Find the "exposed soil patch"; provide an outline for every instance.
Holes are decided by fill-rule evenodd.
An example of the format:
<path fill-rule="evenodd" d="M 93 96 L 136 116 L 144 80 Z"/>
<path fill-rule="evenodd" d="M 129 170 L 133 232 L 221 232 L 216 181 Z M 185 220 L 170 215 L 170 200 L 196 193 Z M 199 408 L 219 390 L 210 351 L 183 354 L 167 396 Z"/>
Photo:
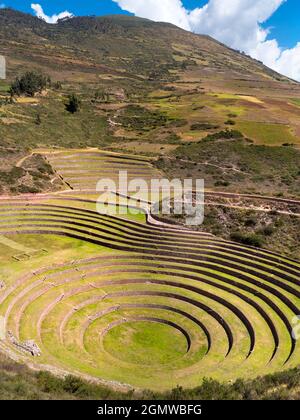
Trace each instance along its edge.
<path fill-rule="evenodd" d="M 29 155 L 28 158 L 20 153 L 11 152 L 10 154 L 4 151 L 5 159 L 1 159 L 0 182 L 0 194 L 15 194 L 36 193 L 56 191 L 60 189 L 63 185 L 61 179 L 56 174 L 49 163 L 46 161 L 44 157 L 38 154 Z"/>

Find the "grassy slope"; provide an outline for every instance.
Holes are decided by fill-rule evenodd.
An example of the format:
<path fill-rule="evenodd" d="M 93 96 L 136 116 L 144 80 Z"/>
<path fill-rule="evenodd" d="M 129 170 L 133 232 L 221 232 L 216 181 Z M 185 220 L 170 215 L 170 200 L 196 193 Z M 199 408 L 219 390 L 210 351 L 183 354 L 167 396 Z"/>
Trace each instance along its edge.
<path fill-rule="evenodd" d="M 182 179 L 191 177 L 205 179 L 206 188 L 243 193 L 257 193 L 267 195 L 273 195 L 300 196 L 299 184 L 300 174 L 299 170 L 300 160 L 300 152 L 293 147 L 279 146 L 273 147 L 254 145 L 243 139 L 225 139 L 221 134 L 219 139 L 207 139 L 199 142 L 181 146 L 172 152 L 171 159 L 162 158 L 157 162 L 157 166 L 168 173 L 169 177 L 173 178 L 179 175 Z"/>
<path fill-rule="evenodd" d="M 262 64 L 232 50 L 207 37 L 194 35 L 167 24 L 159 24 L 141 19 L 118 16 L 99 18 L 77 18 L 52 26 L 31 16 L 5 9 L 0 11 L 0 52 L 7 57 L 8 80 L 0 82 L 0 93 L 5 94 L 9 81 L 26 69 L 38 69 L 63 82 L 63 90 L 53 91 L 35 101 L 24 101 L 11 105 L 0 104 L 0 130 L 3 146 L 30 148 L 38 144 L 76 146 L 109 146 L 131 149 L 130 143 L 137 139 L 142 142 L 170 145 L 183 141 L 197 140 L 208 134 L 202 129 L 190 129 L 196 124 L 207 123 L 225 128 L 228 120 L 233 120 L 239 129 L 259 143 L 278 145 L 285 143 L 299 143 L 299 132 L 300 122 L 297 104 L 300 94 L 300 89 L 298 85 L 266 68 Z M 65 111 L 63 103 L 65 95 L 75 90 L 82 97 L 83 105 L 81 113 L 71 118 Z M 149 114 L 141 113 L 142 120 L 135 119 L 128 125 L 129 114 L 122 117 L 124 104 L 137 104 L 149 110 L 156 111 L 155 121 L 149 125 Z M 108 101 L 99 100 L 95 94 L 99 90 L 108 93 Z M 41 115 L 41 125 L 35 124 L 37 114 Z M 110 127 L 109 120 L 114 120 L 118 124 Z M 169 118 L 174 118 L 178 123 L 170 124 Z M 44 52 L 45 42 L 48 47 L 46 56 Z M 165 154 L 168 148 L 159 150 Z M 17 23 L 18 31 L 14 31 Z"/>
<path fill-rule="evenodd" d="M 177 388 L 167 393 L 163 394 L 154 393 L 145 391 L 141 393 L 129 392 L 128 394 L 119 392 L 102 386 L 89 383 L 78 378 L 68 377 L 64 379 L 55 377 L 46 372 L 42 372 L 36 373 L 23 366 L 9 360 L 0 353 L 0 367 L 1 371 L 0 388 L 0 400 L 9 399 L 61 399 L 65 400 L 82 399 L 102 400 L 131 399 L 169 399 L 176 400 L 195 399 L 199 400 L 204 399 L 222 399 L 229 400 L 233 399 L 250 400 L 256 399 L 261 400 L 266 399 L 273 400 L 286 399 L 297 400 L 300 398 L 299 389 L 299 370 L 295 369 L 281 374 L 276 374 L 254 380 L 247 381 L 239 380 L 233 384 L 221 384 L 216 381 L 207 380 L 200 386 L 192 390 L 185 390 Z"/>
<path fill-rule="evenodd" d="M 260 212 L 253 210 L 249 210 L 231 209 L 227 207 L 215 207 L 207 206 L 206 208 L 204 224 L 200 228 L 200 229 L 214 234 L 227 240 L 238 240 L 242 241 L 251 238 L 259 243 L 261 247 L 283 255 L 286 255 L 294 259 L 300 259 L 300 244 L 299 239 L 300 219 L 295 217 L 273 213 Z"/>

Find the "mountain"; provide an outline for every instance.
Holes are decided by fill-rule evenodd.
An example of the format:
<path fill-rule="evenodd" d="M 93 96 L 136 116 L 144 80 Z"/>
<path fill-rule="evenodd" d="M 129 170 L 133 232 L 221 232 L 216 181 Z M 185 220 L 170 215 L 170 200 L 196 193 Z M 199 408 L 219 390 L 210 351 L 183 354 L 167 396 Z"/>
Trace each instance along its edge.
<path fill-rule="evenodd" d="M 35 148 L 52 147 L 98 147 L 145 154 L 155 157 L 162 155 L 172 159 L 178 154 L 191 158 L 193 146 L 208 136 L 218 142 L 228 130 L 234 130 L 233 137 L 247 139 L 246 145 L 273 146 L 270 150 L 255 149 L 251 153 L 243 147 L 218 146 L 214 156 L 200 143 L 206 166 L 210 163 L 209 176 L 198 168 L 192 168 L 183 160 L 177 169 L 184 175 L 196 173 L 208 179 L 208 187 L 222 186 L 239 192 L 252 190 L 258 186 L 255 176 L 263 179 L 263 191 L 275 190 L 281 193 L 285 192 L 289 183 L 288 195 L 298 195 L 298 190 L 292 181 L 297 178 L 298 152 L 300 141 L 300 84 L 271 70 L 259 62 L 208 37 L 194 34 L 167 23 L 156 23 L 149 20 L 120 15 L 97 17 L 91 16 L 66 19 L 52 25 L 36 17 L 9 9 L 0 9 L 0 53 L 7 58 L 7 81 L 0 81 L 0 131 L 2 162 L 0 170 L 11 171 L 25 153 Z M 8 91 L 9 85 L 16 77 L 34 69 L 52 77 L 52 85 L 34 97 L 15 97 L 11 103 Z M 80 97 L 81 111 L 70 117 L 65 107 L 67 96 L 74 93 Z M 230 176 L 222 169 L 222 155 L 236 170 Z M 244 167 L 250 168 L 251 178 L 247 184 L 240 174 Z M 284 160 L 285 175 L 273 177 L 274 169 L 281 166 Z M 245 157 L 253 161 L 243 164 Z"/>
<path fill-rule="evenodd" d="M 1 53 L 7 56 L 9 73 L 15 73 L 21 61 L 25 67 L 43 67 L 52 72 L 58 72 L 72 70 L 78 72 L 96 73 L 97 71 L 126 73 L 133 77 L 145 78 L 157 73 L 157 77 L 170 77 L 170 73 L 179 72 L 187 67 L 195 70 L 200 77 L 223 77 L 227 79 L 234 79 L 288 81 L 288 79 L 267 68 L 263 64 L 227 47 L 207 36 L 195 35 L 170 24 L 153 22 L 148 20 L 130 16 L 80 17 L 59 21 L 57 25 L 51 25 L 38 18 L 9 9 L 1 9 L 0 14 L 0 37 Z"/>

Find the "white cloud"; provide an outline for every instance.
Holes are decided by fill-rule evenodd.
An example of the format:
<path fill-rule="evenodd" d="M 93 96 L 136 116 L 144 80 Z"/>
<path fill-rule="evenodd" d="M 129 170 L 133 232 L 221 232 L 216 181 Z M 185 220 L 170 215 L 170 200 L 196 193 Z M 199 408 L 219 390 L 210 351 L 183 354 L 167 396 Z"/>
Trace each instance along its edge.
<path fill-rule="evenodd" d="M 157 21 L 163 21 L 172 23 L 182 28 L 198 33 L 209 35 L 233 48 L 242 50 L 253 57 L 262 61 L 268 66 L 281 73 L 300 81 L 300 41 L 294 48 L 283 50 L 275 39 L 268 40 L 269 31 L 262 26 L 286 0 L 209 0 L 205 6 L 190 11 L 184 8 L 181 0 L 113 0 L 123 9 L 133 13 L 137 16 L 148 18 Z"/>
<path fill-rule="evenodd" d="M 183 6 L 181 0 L 122 0 L 112 0 L 115 2 L 124 10 L 133 13 L 138 16 L 150 19 L 156 21 L 170 22 L 182 28 L 189 30 L 190 28 L 189 22 L 189 18 L 186 10 Z"/>
<path fill-rule="evenodd" d="M 40 4 L 31 4 L 31 8 L 33 9 L 35 13 L 38 18 L 42 19 L 48 23 L 52 24 L 56 24 L 60 19 L 69 18 L 73 17 L 73 14 L 67 11 L 62 12 L 56 15 L 57 14 L 51 15 L 53 16 L 48 16 L 44 13 L 43 9 Z"/>

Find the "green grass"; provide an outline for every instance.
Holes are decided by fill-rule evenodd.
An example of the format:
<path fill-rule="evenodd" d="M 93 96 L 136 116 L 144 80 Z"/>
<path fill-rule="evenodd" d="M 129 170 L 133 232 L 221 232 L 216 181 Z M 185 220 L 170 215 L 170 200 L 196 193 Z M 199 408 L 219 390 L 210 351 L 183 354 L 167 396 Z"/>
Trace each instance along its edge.
<path fill-rule="evenodd" d="M 19 104 L 7 105 L 2 110 L 9 119 L 15 116 L 19 120 L 19 124 L 1 125 L 1 133 L 5 138 L 9 140 L 9 145 L 13 146 L 17 140 L 22 136 L 23 142 L 19 145 L 25 148 L 34 148 L 45 145 L 51 145 L 57 147 L 80 147 L 87 146 L 96 147 L 105 143 L 105 139 L 109 137 L 108 128 L 106 119 L 100 116 L 96 116 L 94 109 L 84 102 L 80 111 L 73 116 L 64 109 L 64 97 L 55 93 L 50 93 L 49 97 L 40 99 L 38 105 L 33 107 L 27 105 Z M 38 113 L 41 118 L 41 125 L 36 125 L 35 119 Z"/>
<path fill-rule="evenodd" d="M 74 400 L 129 400 L 133 399 L 148 400 L 217 400 L 264 400 L 299 399 L 299 379 L 300 375 L 299 368 L 250 380 L 244 380 L 240 379 L 233 383 L 224 384 L 211 380 L 206 380 L 193 389 L 185 389 L 177 387 L 165 393 L 155 393 L 147 391 L 131 392 L 124 392 L 102 385 L 88 382 L 79 378 L 68 376 L 64 378 L 56 377 L 45 371 L 37 372 L 30 370 L 24 366 L 11 361 L 0 353 L 0 400 L 21 400 L 51 400 L 55 399 Z"/>
<path fill-rule="evenodd" d="M 262 275 L 268 275 L 272 283 L 280 279 L 284 269 L 284 257 L 270 278 L 271 265 L 264 251 L 259 251 L 262 260 L 254 274 L 247 277 L 261 283 L 251 284 L 254 293 L 240 288 L 250 284 L 241 277 L 253 263 L 245 248 L 228 275 L 224 270 L 233 250 L 239 246 L 228 245 L 218 251 L 209 267 L 204 264 L 197 265 L 192 253 L 200 255 L 207 245 L 214 245 L 216 240 L 208 237 L 201 238 L 200 245 L 187 234 L 168 238 L 168 232 L 155 237 L 151 236 L 151 227 L 141 225 L 137 233 L 128 220 L 122 223 L 126 233 L 119 234 L 113 220 L 109 220 L 110 230 L 105 236 L 108 248 L 84 245 L 86 240 L 93 237 L 93 231 L 88 229 L 81 242 L 59 238 L 56 244 L 42 241 L 48 252 L 45 256 L 3 267 L 3 277 L 12 290 L 1 305 L 1 313 L 5 314 L 9 307 L 8 327 L 21 340 L 34 339 L 43 352 L 38 363 L 62 367 L 73 373 L 80 372 L 94 377 L 126 383 L 143 388 L 166 389 L 181 384 L 188 387 L 195 386 L 205 376 L 225 381 L 233 377 L 254 377 L 258 367 L 264 372 L 273 372 L 281 367 L 289 352 L 290 342 L 286 328 L 277 314 L 256 295 L 268 282 Z M 185 287 L 197 287 L 222 298 L 241 310 L 251 322 L 256 333 L 257 344 L 251 358 L 245 361 L 250 342 L 244 323 L 227 307 L 208 296 L 201 296 Z M 272 318 L 280 339 L 280 351 L 272 363 L 268 365 L 274 340 L 265 321 L 252 306 L 232 292 L 241 290 L 246 297 L 256 301 Z M 200 299 L 209 309 L 221 314 L 229 324 L 235 338 L 235 345 L 229 357 L 224 359 L 228 346 L 226 335 L 218 323 L 205 311 L 190 303 L 186 302 L 185 298 Z M 189 334 L 192 344 L 190 351 L 186 354 L 187 342 L 183 335 L 172 327 L 157 323 L 130 321 L 135 316 L 153 317 L 170 321 L 181 327 Z M 128 253 L 135 242 L 142 249 L 140 254 L 108 252 L 110 241 L 127 239 Z M 206 357 L 207 341 L 198 325 L 178 311 L 183 311 L 202 321 L 213 334 L 212 348 Z M 183 256 L 189 254 L 189 265 L 169 261 L 161 247 L 167 239 L 170 252 L 181 252 Z M 14 280 L 29 268 L 42 267 L 46 267 L 44 272 L 25 279 L 20 285 Z M 273 303 L 291 319 L 294 315 L 279 298 L 271 294 Z M 100 333 L 108 326 L 121 319 L 127 322 L 113 328 L 101 339 Z M 153 254 L 146 259 L 141 258 L 144 243 L 152 246 Z M 27 236 L 27 246 L 39 248 L 34 236 Z M 61 216 L 60 229 L 64 231 L 63 225 L 72 225 L 71 217 L 64 220 Z M 101 222 L 95 217 L 89 225 L 101 229 Z M 96 260 L 78 261 L 83 254 L 87 257 L 98 255 Z M 193 270 L 198 266 L 205 270 L 197 279 Z M 300 302 L 290 293 L 284 293 L 296 306 Z M 11 214 L 4 227 L 14 222 L 15 215 Z M 294 366 L 298 361 L 296 352 L 289 366 Z M 28 218 L 24 216 L 20 223 L 20 231 Z M 282 291 L 275 282 L 273 290 Z M 65 267 L 55 264 L 65 260 Z M 137 284 L 131 282 L 135 278 L 140 279 Z M 46 226 L 42 216 L 39 223 Z M 223 290 L 221 285 L 226 285 L 229 290 Z M 165 311 L 158 305 L 166 305 Z M 71 243 L 79 245 L 70 248 Z M 192 277 L 184 277 L 188 272 Z M 182 286 L 174 286 L 174 281 Z M 175 293 L 180 299 L 174 298 Z"/>
<path fill-rule="evenodd" d="M 103 344 L 104 348 L 117 359 L 135 364 L 149 365 L 153 366 L 172 362 L 173 360 L 185 355 L 187 348 L 187 343 L 184 336 L 173 328 L 169 326 L 156 323 L 146 322 L 138 322 L 132 323 L 128 322 L 111 330 L 105 337 Z"/>
<path fill-rule="evenodd" d="M 286 143 L 293 143 L 297 144 L 300 140 L 292 134 L 289 126 L 280 124 L 271 124 L 255 122 L 243 121 L 238 121 L 237 126 L 238 129 L 243 132 L 243 134 L 253 140 L 258 144 L 264 144 L 270 146 L 279 146 Z"/>
<path fill-rule="evenodd" d="M 293 98 L 292 100 L 291 98 L 291 102 L 296 105 L 299 106 L 300 106 L 300 99 Z"/>

